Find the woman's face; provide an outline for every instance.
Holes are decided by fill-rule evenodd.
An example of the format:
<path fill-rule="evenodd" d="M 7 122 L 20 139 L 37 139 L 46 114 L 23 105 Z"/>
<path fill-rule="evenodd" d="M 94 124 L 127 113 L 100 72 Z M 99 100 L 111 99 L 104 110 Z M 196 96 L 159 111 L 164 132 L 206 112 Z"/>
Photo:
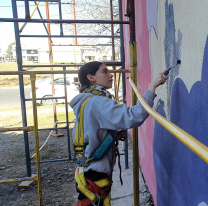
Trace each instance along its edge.
<path fill-rule="evenodd" d="M 107 89 L 113 88 L 112 87 L 113 79 L 113 75 L 109 73 L 109 71 L 106 66 L 105 64 L 101 64 L 99 68 L 95 75 L 90 75 L 89 73 L 88 78 L 89 79 L 92 85 L 97 85 L 105 87 Z"/>

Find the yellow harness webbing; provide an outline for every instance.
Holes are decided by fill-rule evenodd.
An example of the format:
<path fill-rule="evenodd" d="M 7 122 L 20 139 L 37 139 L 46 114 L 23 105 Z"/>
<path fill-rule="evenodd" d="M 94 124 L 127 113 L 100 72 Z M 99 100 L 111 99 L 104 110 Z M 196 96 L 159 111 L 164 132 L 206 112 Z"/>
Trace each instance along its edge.
<path fill-rule="evenodd" d="M 99 196 L 98 194 L 95 194 L 88 189 L 88 187 L 87 183 L 85 179 L 84 172 L 84 167 L 77 167 L 77 168 L 75 172 L 75 181 L 77 182 L 78 186 L 77 186 L 80 191 L 90 200 L 93 204 L 100 199 L 103 199 L 103 205 L 106 206 L 111 206 L 110 199 L 108 195 L 103 195 Z M 78 153 L 78 156 L 84 156 L 84 112 L 84 108 L 85 108 L 87 101 L 92 97 L 89 97 L 83 102 L 80 111 L 80 119 L 77 123 L 76 127 L 76 131 L 74 143 L 75 147 L 75 152 Z M 108 179 L 110 178 L 106 178 L 98 181 L 92 182 L 95 184 L 99 187 L 103 187 L 107 186 L 111 184 L 111 181 Z"/>
<path fill-rule="evenodd" d="M 84 149 L 84 109 L 87 102 L 91 97 L 90 97 L 86 99 L 82 104 L 80 111 L 80 119 L 77 123 L 76 128 L 76 132 L 75 136 L 74 145 L 76 146 L 75 148 L 75 152 L 79 154 L 82 153 L 83 153 Z"/>

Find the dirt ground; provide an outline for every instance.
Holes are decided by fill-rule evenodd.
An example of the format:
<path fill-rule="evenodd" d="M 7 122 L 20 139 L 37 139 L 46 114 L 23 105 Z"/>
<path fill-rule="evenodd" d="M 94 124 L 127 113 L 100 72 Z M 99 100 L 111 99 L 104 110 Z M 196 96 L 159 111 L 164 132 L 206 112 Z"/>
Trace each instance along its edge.
<path fill-rule="evenodd" d="M 72 160 L 68 161 L 64 161 L 41 163 L 42 186 L 43 204 L 49 206 L 76 205 L 77 194 L 75 190 L 74 172 L 76 167 L 74 162 Z M 6 132 L 8 133 L 0 132 L 0 180 L 25 177 L 27 176 L 25 160 L 24 143 L 24 139 L 23 134 L 15 132 Z M 18 186 L 21 182 L 16 183 L 0 184 L 0 205 L 3 206 L 13 205 L 18 206 L 38 206 L 38 193 L 37 184 L 34 185 L 26 190 L 18 190 Z M 44 149 L 40 153 L 41 160 L 64 159 L 68 158 L 68 147 L 66 130 L 58 130 L 65 136 L 61 137 L 57 137 L 51 136 Z M 34 132 L 29 132 L 30 156 L 34 154 L 35 149 L 34 144 Z M 49 134 L 50 131 L 39 131 L 40 146 L 44 143 Z M 32 173 L 36 174 L 36 168 L 35 164 L 31 164 Z M 73 151 L 73 146 L 71 141 L 71 151 Z M 34 163 L 35 159 L 30 162 Z M 72 131 L 70 129 L 70 137 Z"/>

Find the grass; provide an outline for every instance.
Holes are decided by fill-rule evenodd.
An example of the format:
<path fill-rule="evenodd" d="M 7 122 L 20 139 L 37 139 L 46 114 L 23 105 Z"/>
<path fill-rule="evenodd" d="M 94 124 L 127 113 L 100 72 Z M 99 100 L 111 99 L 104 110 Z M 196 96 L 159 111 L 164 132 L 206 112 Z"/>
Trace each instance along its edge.
<path fill-rule="evenodd" d="M 38 125 L 39 129 L 42 128 L 50 128 L 54 127 L 54 118 L 53 107 L 51 106 L 42 106 L 38 107 Z M 11 109 L 7 109 L 10 113 L 7 115 L 3 117 L 1 117 L 0 122 L 0 127 L 22 127 L 22 117 L 20 108 L 15 108 Z M 65 105 L 63 104 L 59 105 L 57 105 L 57 118 L 58 122 L 66 122 L 66 118 L 65 109 L 64 111 Z M 32 107 L 28 107 L 26 111 L 27 115 L 27 125 L 30 126 L 34 125 L 33 122 L 33 120 Z M 69 112 L 68 114 L 68 118 L 69 122 L 73 121 L 75 118 L 75 116 L 73 112 Z M 58 127 L 62 127 L 67 125 L 65 123 L 63 124 L 58 124 Z M 0 110 L 5 112 L 5 109 Z"/>
<path fill-rule="evenodd" d="M 9 109 L 0 109 L 0 112 L 4 112 L 9 111 L 11 115 L 7 115 L 6 117 L 1 117 L 0 122 L 0 127 L 22 127 L 22 120 L 21 109 L 19 108 L 11 108 Z M 40 111 L 38 115 L 38 122 L 39 128 L 44 128 L 53 127 L 54 125 L 54 120 L 53 107 L 51 106 L 42 106 L 38 107 L 38 111 Z M 0 73 L 0 87 L 10 87 L 19 86 L 19 79 L 18 75 L 1 75 Z M 15 62 L 11 62 L 9 63 L 0 63 L 0 72 L 14 71 L 18 71 L 17 63 Z M 65 111 L 63 108 L 66 106 L 63 104 L 61 105 L 57 105 L 57 116 L 57 120 L 60 122 L 65 122 L 66 120 Z M 28 126 L 33 125 L 33 122 L 32 107 L 27 107 L 27 124 Z M 24 81 L 24 85 L 30 85 L 30 79 L 28 75 L 23 75 Z M 50 68 L 48 67 L 41 67 L 31 70 L 33 71 L 46 70 L 50 70 Z M 68 115 L 69 121 L 73 121 L 75 118 L 75 116 L 72 111 Z M 36 75 L 36 80 L 42 79 L 50 75 Z M 61 67 L 54 67 L 54 70 L 58 70 L 62 71 L 64 69 Z M 23 65 L 40 65 L 41 64 L 34 63 L 30 63 L 26 64 Z M 61 127 L 67 125 L 65 124 L 60 124 L 57 126 Z M 46 112 L 42 111 L 42 113 L 41 110 L 46 110 Z M 11 112 L 12 111 L 15 113 L 11 114 Z M 61 108 L 61 112 L 58 111 Z M 45 63 L 45 65 L 48 64 L 50 63 Z M 41 63 L 42 66 L 44 63 Z M 75 68 L 71 68 L 69 69 L 73 69 Z"/>

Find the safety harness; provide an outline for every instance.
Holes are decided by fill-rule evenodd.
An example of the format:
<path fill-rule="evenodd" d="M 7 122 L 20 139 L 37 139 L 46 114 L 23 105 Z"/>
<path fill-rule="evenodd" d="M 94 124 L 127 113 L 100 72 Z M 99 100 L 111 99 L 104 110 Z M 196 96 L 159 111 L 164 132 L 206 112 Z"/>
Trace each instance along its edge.
<path fill-rule="evenodd" d="M 74 143 L 75 152 L 77 157 L 77 166 L 78 166 L 75 172 L 75 181 L 77 182 L 77 186 L 80 192 L 81 192 L 89 199 L 79 200 L 77 201 L 77 205 L 75 206 L 86 206 L 91 205 L 91 204 L 95 206 L 100 204 L 100 200 L 103 200 L 103 205 L 106 206 L 110 206 L 110 200 L 107 191 L 111 191 L 108 189 L 111 187 L 112 183 L 112 177 L 111 179 L 107 178 L 94 182 L 84 177 L 84 168 L 88 166 L 93 161 L 95 161 L 101 159 L 106 154 L 108 149 L 111 145 L 113 141 L 113 139 L 109 134 L 106 140 L 106 137 L 105 139 L 101 145 L 96 151 L 93 156 L 93 157 L 88 159 L 84 157 L 84 152 L 85 148 L 84 141 L 84 109 L 87 102 L 91 97 L 88 97 L 82 104 L 80 111 L 80 119 L 77 123 L 76 127 L 76 131 Z M 101 188 L 105 187 L 105 189 Z"/>
<path fill-rule="evenodd" d="M 104 139 L 100 146 L 95 152 L 92 157 L 87 159 L 84 154 L 85 149 L 84 138 L 84 109 L 87 103 L 92 96 L 89 96 L 82 104 L 80 110 L 80 116 L 79 120 L 76 125 L 76 130 L 74 142 L 74 146 L 75 152 L 77 159 L 77 168 L 75 172 L 75 182 L 76 180 L 78 190 L 84 194 L 88 198 L 83 200 L 78 200 L 76 206 L 87 206 L 92 204 L 94 206 L 99 206 L 102 199 L 103 203 L 103 206 L 111 206 L 109 195 L 109 193 L 112 183 L 112 174 L 107 178 L 102 179 L 98 181 L 93 182 L 89 179 L 84 177 L 84 168 L 90 165 L 91 162 L 101 160 L 108 151 L 110 147 L 114 144 L 114 139 L 110 132 Z M 94 95 L 107 96 L 96 89 L 87 89 L 83 92 L 89 93 L 93 93 Z M 121 174 L 120 157 L 117 145 L 116 146 L 115 151 L 118 157 L 118 162 L 120 170 L 120 175 L 121 185 L 123 185 Z"/>

